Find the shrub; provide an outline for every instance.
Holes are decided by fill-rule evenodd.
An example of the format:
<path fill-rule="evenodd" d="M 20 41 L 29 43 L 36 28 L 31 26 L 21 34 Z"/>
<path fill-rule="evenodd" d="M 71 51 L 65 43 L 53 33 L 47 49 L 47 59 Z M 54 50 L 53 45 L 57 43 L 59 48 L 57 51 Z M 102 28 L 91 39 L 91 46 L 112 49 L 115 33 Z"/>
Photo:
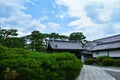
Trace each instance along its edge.
<path fill-rule="evenodd" d="M 1 45 L 0 46 L 0 54 L 4 53 L 7 49 L 7 48 Z"/>
<path fill-rule="evenodd" d="M 114 62 L 115 67 L 116 66 L 120 66 L 120 59 L 115 59 Z"/>
<path fill-rule="evenodd" d="M 27 54 L 31 52 L 31 51 L 26 50 L 21 48 L 8 48 L 6 52 L 6 53 L 19 54 Z"/>
<path fill-rule="evenodd" d="M 103 60 L 102 63 L 103 66 L 112 66 L 114 61 L 112 58 L 107 58 Z"/>
<path fill-rule="evenodd" d="M 26 55 L 31 53 L 31 52 L 27 50 L 23 49 L 19 48 L 21 49 L 17 48 L 7 48 L 5 52 L 1 54 L 0 55 L 0 60 L 9 59 L 16 59 L 22 57 L 29 57 Z"/>
<path fill-rule="evenodd" d="M 92 58 L 89 58 L 85 60 L 85 64 L 92 64 L 96 61 Z"/>
<path fill-rule="evenodd" d="M 37 52 L 30 52 L 25 50 L 13 49 L 14 50 L 10 49 L 12 50 L 7 50 L 4 54 L 0 54 L 0 80 L 4 80 L 4 78 L 2 74 L 4 74 L 4 72 L 8 66 L 11 70 L 15 70 L 15 71 L 20 74 L 18 78 L 16 79 L 19 80 L 73 80 L 78 76 L 80 71 L 82 67 L 82 63 L 79 59 L 78 60 L 74 54 L 67 53 L 63 53 L 47 54 L 41 54 Z"/>
<path fill-rule="evenodd" d="M 97 64 L 101 64 L 104 59 L 109 58 L 108 56 L 100 56 L 96 58 L 95 61 Z"/>

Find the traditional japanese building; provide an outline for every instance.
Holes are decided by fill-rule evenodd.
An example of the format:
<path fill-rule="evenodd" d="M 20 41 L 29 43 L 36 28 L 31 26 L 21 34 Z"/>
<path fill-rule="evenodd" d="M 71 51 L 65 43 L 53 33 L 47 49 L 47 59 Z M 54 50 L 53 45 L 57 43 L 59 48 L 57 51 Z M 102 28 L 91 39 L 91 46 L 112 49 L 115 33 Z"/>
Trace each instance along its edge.
<path fill-rule="evenodd" d="M 66 40 L 68 41 L 64 40 L 49 40 L 47 50 L 50 52 L 69 52 L 73 53 L 84 62 L 85 59 L 91 57 L 95 57 L 93 58 L 100 56 L 107 56 L 115 58 L 119 58 L 118 57 L 120 58 L 120 35 L 114 35 L 116 36 L 112 36 L 104 38 L 91 41 L 85 41 L 87 42 L 83 45 L 78 41 L 72 41 Z"/>
<path fill-rule="evenodd" d="M 78 41 L 72 41 L 58 40 L 50 40 L 48 44 L 48 46 L 47 50 L 50 52 L 70 52 L 75 54 L 78 58 L 82 59 L 83 62 L 85 58 L 86 57 L 92 57 L 92 54 L 87 52 L 86 48 Z"/>
<path fill-rule="evenodd" d="M 107 56 L 115 58 L 120 57 L 120 35 L 114 35 L 116 36 L 112 36 L 100 39 L 99 39 L 92 41 L 98 44 L 91 50 L 92 52 L 93 57 L 103 56 Z"/>

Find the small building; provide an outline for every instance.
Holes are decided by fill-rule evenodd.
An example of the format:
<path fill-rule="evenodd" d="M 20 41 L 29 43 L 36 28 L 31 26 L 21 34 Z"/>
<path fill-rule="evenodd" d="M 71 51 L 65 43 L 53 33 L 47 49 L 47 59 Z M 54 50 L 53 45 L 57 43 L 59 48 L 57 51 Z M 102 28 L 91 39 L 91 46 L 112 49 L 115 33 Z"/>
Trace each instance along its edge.
<path fill-rule="evenodd" d="M 86 50 L 82 44 L 78 41 L 71 41 L 57 40 L 50 40 L 48 44 L 48 45 L 47 51 L 51 52 L 49 51 L 56 52 L 69 52 L 74 53 L 77 57 L 82 59 L 83 62 L 85 58 L 86 57 L 90 57 L 93 55 L 90 53 L 88 54 Z"/>
<path fill-rule="evenodd" d="M 91 51 L 93 55 L 93 57 L 103 56 L 107 56 L 115 58 L 119 58 L 118 57 L 120 58 L 120 35 L 114 35 L 116 36 L 112 36 L 100 39 L 99 39 L 92 41 L 98 44 L 91 50 Z"/>
<path fill-rule="evenodd" d="M 73 53 L 84 62 L 85 59 L 86 61 L 86 58 L 94 57 L 95 58 L 99 56 L 108 56 L 114 58 L 120 58 L 120 34 L 118 35 L 108 37 L 95 40 L 91 41 L 86 41 L 86 44 L 85 42 L 84 46 L 78 41 L 72 41 L 66 40 L 68 41 L 62 40 L 49 40 L 48 44 L 47 51 L 52 52 L 69 52 Z"/>

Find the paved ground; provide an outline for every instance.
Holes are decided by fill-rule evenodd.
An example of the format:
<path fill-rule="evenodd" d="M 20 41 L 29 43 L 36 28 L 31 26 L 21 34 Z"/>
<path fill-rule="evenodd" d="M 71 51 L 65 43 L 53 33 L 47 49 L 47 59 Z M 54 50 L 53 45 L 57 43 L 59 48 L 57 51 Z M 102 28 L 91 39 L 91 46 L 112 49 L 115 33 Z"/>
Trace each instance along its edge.
<path fill-rule="evenodd" d="M 78 80 L 116 80 L 116 79 L 106 72 L 104 70 L 109 68 L 101 67 L 92 66 L 84 65 L 82 70 L 80 74 L 77 79 Z M 114 69 L 110 68 L 110 70 L 115 71 L 116 70 L 117 72 L 117 69 Z"/>
<path fill-rule="evenodd" d="M 120 80 L 120 72 L 110 71 L 106 70 L 104 70 L 117 80 Z"/>
<path fill-rule="evenodd" d="M 116 67 L 109 67 L 105 66 L 107 67 L 97 66 L 92 66 L 95 67 L 100 68 L 104 70 L 116 72 L 120 72 L 120 68 Z"/>
<path fill-rule="evenodd" d="M 98 67 L 102 69 L 113 77 L 117 80 L 120 80 L 120 66 L 119 68 L 117 67 Z M 94 66 L 97 67 L 99 66 Z"/>

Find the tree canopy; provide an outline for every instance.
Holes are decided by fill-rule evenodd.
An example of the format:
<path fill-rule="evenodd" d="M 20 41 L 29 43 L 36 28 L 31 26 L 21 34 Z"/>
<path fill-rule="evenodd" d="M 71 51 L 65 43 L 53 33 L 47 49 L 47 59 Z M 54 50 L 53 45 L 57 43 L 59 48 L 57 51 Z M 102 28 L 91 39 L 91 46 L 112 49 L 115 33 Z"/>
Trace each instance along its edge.
<path fill-rule="evenodd" d="M 0 27 L 0 44 L 7 47 L 16 48 L 14 47 L 19 48 L 24 48 L 33 50 L 37 51 L 41 51 L 42 50 L 46 48 L 44 47 L 48 44 L 48 40 L 51 39 L 63 39 L 61 40 L 66 39 L 73 40 L 77 40 L 81 42 L 84 42 L 86 37 L 84 36 L 82 32 L 74 32 L 72 33 L 68 36 L 64 35 L 60 35 L 60 34 L 54 32 L 49 34 L 47 33 L 40 33 L 40 32 L 36 30 L 32 32 L 31 33 L 31 34 L 23 36 L 24 37 L 17 37 L 18 34 L 16 29 L 1 29 Z M 29 44 L 26 43 L 30 42 L 29 43 Z"/>
<path fill-rule="evenodd" d="M 31 43 L 30 45 L 32 46 L 30 46 L 32 50 L 40 51 L 43 47 L 43 35 L 38 31 L 35 31 L 31 32 L 31 36 L 30 34 L 29 36 Z"/>
<path fill-rule="evenodd" d="M 2 37 L 3 36 L 4 39 L 8 38 L 10 36 L 17 36 L 18 34 L 17 35 L 17 30 L 15 29 L 0 29 L 0 33 Z"/>
<path fill-rule="evenodd" d="M 3 45 L 8 47 L 9 46 L 11 41 L 10 41 L 13 36 L 17 36 L 18 34 L 17 35 L 17 30 L 15 29 L 0 29 L 0 43 Z M 13 42 L 14 42 L 14 41 L 13 40 Z M 13 45 L 13 44 L 12 43 L 12 45 Z"/>
<path fill-rule="evenodd" d="M 82 32 L 74 32 L 69 35 L 69 40 L 77 40 L 81 42 L 83 42 L 84 41 L 86 37 L 84 36 Z"/>

